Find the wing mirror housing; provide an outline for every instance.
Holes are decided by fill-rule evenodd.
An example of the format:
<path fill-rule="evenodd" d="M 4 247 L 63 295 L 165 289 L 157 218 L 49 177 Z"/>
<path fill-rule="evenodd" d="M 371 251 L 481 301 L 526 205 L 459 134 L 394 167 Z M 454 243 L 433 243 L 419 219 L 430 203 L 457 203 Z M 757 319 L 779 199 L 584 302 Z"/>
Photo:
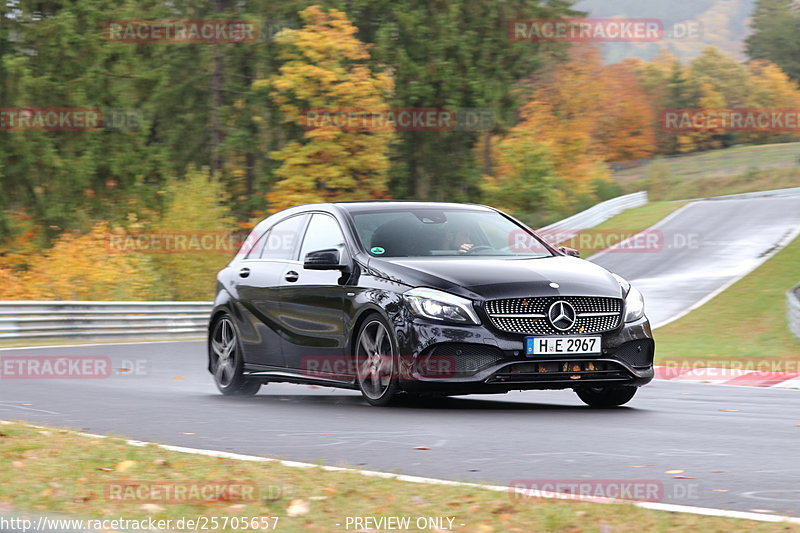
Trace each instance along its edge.
<path fill-rule="evenodd" d="M 309 252 L 304 259 L 304 268 L 310 270 L 337 270 L 345 272 L 350 271 L 350 266 L 341 262 L 341 254 L 338 249 L 332 248 Z"/>
<path fill-rule="evenodd" d="M 568 256 L 575 257 L 580 257 L 580 252 L 577 250 L 569 247 L 563 246 L 562 246 L 558 248 L 560 252 Z"/>

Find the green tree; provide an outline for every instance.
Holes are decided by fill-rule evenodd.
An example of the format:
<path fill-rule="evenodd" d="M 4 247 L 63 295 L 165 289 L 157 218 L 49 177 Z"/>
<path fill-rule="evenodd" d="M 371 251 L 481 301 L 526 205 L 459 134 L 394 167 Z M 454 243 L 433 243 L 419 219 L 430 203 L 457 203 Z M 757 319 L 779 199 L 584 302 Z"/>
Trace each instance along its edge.
<path fill-rule="evenodd" d="M 779 66 L 793 79 L 800 81 L 800 40 L 797 35 L 800 30 L 800 10 L 794 0 L 757 0 L 755 10 L 751 19 L 752 34 L 746 39 L 746 52 L 751 59 L 767 59 Z"/>
<path fill-rule="evenodd" d="M 493 113 L 496 126 L 488 133 L 497 133 L 514 124 L 520 100 L 515 90 L 516 83 L 530 76 L 544 64 L 546 55 L 550 53 L 555 61 L 566 48 L 560 43 L 515 42 L 509 39 L 508 24 L 515 19 L 572 17 L 581 14 L 570 9 L 572 1 L 554 0 L 544 5 L 537 0 L 510 0 L 502 2 L 478 2 L 467 0 L 432 2 L 425 0 L 356 0 L 342 3 L 357 27 L 362 40 L 375 45 L 372 55 L 376 62 L 390 66 L 396 82 L 392 107 L 458 108 L 482 108 Z M 400 141 L 393 152 L 391 176 L 392 194 L 402 197 L 460 201 L 478 198 L 481 173 L 475 158 L 475 147 L 479 140 L 490 138 L 481 131 L 453 131 L 433 132 L 405 131 L 398 134 Z"/>

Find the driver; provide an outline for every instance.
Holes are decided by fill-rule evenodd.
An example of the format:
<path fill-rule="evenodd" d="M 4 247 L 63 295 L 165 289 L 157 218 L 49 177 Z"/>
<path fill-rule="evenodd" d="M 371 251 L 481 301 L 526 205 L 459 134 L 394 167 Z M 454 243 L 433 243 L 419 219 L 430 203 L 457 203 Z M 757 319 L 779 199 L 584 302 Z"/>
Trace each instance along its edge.
<path fill-rule="evenodd" d="M 443 241 L 443 248 L 446 250 L 454 250 L 460 254 L 465 254 L 475 246 L 471 241 L 468 230 L 461 229 L 463 230 L 449 230 L 445 232 Z"/>

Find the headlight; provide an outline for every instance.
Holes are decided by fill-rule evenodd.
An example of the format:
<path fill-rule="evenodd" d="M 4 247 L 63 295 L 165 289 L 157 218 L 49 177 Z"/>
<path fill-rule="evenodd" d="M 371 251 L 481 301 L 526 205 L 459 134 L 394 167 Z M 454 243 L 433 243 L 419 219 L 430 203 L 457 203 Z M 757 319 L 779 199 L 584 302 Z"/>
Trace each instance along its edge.
<path fill-rule="evenodd" d="M 615 274 L 612 274 L 618 281 L 625 297 L 625 304 L 626 312 L 624 320 L 626 322 L 631 322 L 639 319 L 644 316 L 644 299 L 640 292 L 625 279 Z"/>
<path fill-rule="evenodd" d="M 414 288 L 404 293 L 404 297 L 410 310 L 417 316 L 436 320 L 467 324 L 480 324 L 480 320 L 474 310 L 470 300 L 438 290 L 427 288 Z"/>

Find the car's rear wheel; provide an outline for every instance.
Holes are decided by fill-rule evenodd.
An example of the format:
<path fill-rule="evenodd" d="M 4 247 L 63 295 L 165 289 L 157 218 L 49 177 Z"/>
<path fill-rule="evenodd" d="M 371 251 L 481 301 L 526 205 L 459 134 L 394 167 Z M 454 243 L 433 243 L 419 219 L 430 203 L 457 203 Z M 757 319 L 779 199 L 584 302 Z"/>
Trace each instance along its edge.
<path fill-rule="evenodd" d="M 211 366 L 210 367 L 218 390 L 225 395 L 255 395 L 261 387 L 261 382 L 247 379 L 243 372 L 244 363 L 237 333 L 230 316 L 226 314 L 217 319 L 213 327 L 209 344 Z"/>
<path fill-rule="evenodd" d="M 360 328 L 356 343 L 354 356 L 356 361 L 357 379 L 359 388 L 367 402 L 375 406 L 384 406 L 389 404 L 398 392 L 396 344 L 388 324 L 377 314 L 367 318 Z"/>
<path fill-rule="evenodd" d="M 602 386 L 600 387 L 590 387 L 578 389 L 575 391 L 581 400 L 591 407 L 600 408 L 613 408 L 625 404 L 633 398 L 637 390 L 637 387 L 631 386 Z"/>

